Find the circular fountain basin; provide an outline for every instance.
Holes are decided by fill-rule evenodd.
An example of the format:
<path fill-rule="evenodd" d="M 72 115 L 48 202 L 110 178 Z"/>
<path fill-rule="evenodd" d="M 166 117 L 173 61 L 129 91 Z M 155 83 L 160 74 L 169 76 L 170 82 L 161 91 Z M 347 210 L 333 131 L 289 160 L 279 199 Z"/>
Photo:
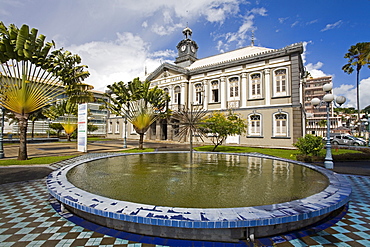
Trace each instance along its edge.
<path fill-rule="evenodd" d="M 344 177 L 322 168 L 307 164 L 255 154 L 236 154 L 195 152 L 192 166 L 187 163 L 188 152 L 155 152 L 157 153 L 111 155 L 111 158 L 96 158 L 83 160 L 62 168 L 50 174 L 47 180 L 49 193 L 63 204 L 72 212 L 95 223 L 115 229 L 147 235 L 182 239 L 236 242 L 249 237 L 264 237 L 302 228 L 319 221 L 332 214 L 339 213 L 348 202 L 351 192 L 351 187 Z M 132 189 L 129 184 L 141 185 Z M 257 191 L 255 195 L 250 195 L 250 191 Z M 227 170 L 231 171 L 231 175 L 226 176 Z M 154 184 L 146 184 L 147 180 Z M 107 171 L 113 172 L 110 176 Z M 160 167 L 165 168 L 161 172 Z"/>

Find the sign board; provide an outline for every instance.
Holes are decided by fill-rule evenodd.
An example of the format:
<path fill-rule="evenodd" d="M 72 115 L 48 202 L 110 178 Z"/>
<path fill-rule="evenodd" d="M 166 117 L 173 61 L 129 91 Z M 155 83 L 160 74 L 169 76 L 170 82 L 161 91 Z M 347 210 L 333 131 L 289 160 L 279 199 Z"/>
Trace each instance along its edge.
<path fill-rule="evenodd" d="M 87 152 L 87 134 L 88 114 L 88 107 L 87 103 L 83 103 L 78 105 L 78 131 L 77 140 L 78 144 L 77 145 L 77 151 L 83 152 Z"/>

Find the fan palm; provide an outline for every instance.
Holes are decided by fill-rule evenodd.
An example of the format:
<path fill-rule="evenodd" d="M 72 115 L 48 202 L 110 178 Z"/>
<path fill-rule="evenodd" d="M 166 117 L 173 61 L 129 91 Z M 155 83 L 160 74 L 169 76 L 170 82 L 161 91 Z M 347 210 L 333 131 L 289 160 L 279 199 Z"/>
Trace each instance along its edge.
<path fill-rule="evenodd" d="M 134 101 L 130 103 L 130 107 L 126 107 L 123 112 L 124 112 L 124 115 L 128 121 L 132 124 L 135 130 L 139 135 L 140 136 L 139 143 L 139 149 L 143 149 L 143 145 L 144 135 L 145 133 L 153 122 L 158 118 L 158 115 L 155 113 L 154 108 L 150 103 L 145 103 L 145 99 L 139 99 L 141 100 Z"/>
<path fill-rule="evenodd" d="M 143 138 L 150 125 L 159 117 L 166 116 L 168 109 L 164 110 L 170 99 L 169 94 L 157 87 L 150 88 L 150 81 L 141 82 L 138 77 L 127 84 L 121 81 L 108 86 L 110 92 L 105 94 L 109 101 L 103 101 L 107 109 L 114 114 L 125 118 L 132 123 L 136 132 L 140 135 L 139 148 L 143 148 Z"/>
<path fill-rule="evenodd" d="M 63 120 L 61 124 L 62 125 L 64 130 L 67 135 L 67 140 L 71 142 L 71 136 L 73 132 L 77 129 L 77 121 L 78 107 L 77 103 L 76 103 L 69 99 L 70 100 L 66 100 L 58 101 L 58 102 L 43 110 L 43 115 L 53 120 L 63 116 Z"/>
<path fill-rule="evenodd" d="M 355 69 L 356 71 L 357 93 L 357 107 L 358 121 L 360 121 L 360 109 L 359 80 L 359 76 L 361 68 L 366 65 L 370 68 L 370 42 L 364 42 L 362 43 L 358 43 L 355 45 L 351 46 L 347 53 L 345 54 L 344 58 L 348 59 L 347 65 L 346 63 L 342 68 L 343 71 L 349 74 L 351 74 Z M 361 127 L 359 124 L 359 134 L 361 137 Z"/>
<path fill-rule="evenodd" d="M 30 114 L 40 109 L 57 101 L 60 95 L 64 94 L 66 89 L 70 91 L 76 85 L 80 84 L 85 78 L 89 76 L 88 72 L 83 70 L 87 66 L 77 66 L 81 60 L 78 55 L 73 55 L 69 52 L 60 50 L 50 51 L 55 42 L 45 42 L 45 36 L 41 35 L 37 36 L 38 30 L 36 29 L 29 30 L 28 25 L 23 25 L 20 29 L 12 24 L 8 28 L 0 21 L 0 105 L 14 113 L 19 122 L 20 134 L 20 143 L 18 159 L 23 160 L 28 158 L 27 153 L 27 145 L 26 136 L 28 119 Z"/>

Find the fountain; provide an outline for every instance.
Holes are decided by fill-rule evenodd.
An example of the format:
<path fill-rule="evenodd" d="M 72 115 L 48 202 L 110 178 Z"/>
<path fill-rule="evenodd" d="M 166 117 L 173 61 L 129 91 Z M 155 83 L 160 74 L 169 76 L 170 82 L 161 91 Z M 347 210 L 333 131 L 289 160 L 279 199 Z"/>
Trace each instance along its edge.
<path fill-rule="evenodd" d="M 258 154 L 241 154 L 194 152 L 193 163 L 189 165 L 189 152 L 157 152 L 141 154 L 113 154 L 108 157 L 86 159 L 64 167 L 51 173 L 46 181 L 50 195 L 58 200 L 71 212 L 83 218 L 103 226 L 129 232 L 152 236 L 181 239 L 228 242 L 238 242 L 242 240 L 276 235 L 308 226 L 326 218 L 340 213 L 349 201 L 351 191 L 351 187 L 344 177 L 320 167 Z"/>

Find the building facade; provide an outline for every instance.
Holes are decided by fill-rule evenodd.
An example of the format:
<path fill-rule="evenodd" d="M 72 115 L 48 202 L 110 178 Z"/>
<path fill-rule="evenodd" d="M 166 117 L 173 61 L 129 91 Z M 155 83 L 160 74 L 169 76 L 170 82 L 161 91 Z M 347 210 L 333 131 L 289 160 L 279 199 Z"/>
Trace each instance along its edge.
<path fill-rule="evenodd" d="M 197 58 L 198 45 L 192 38 L 192 32 L 190 28 L 183 29 L 184 39 L 177 44 L 178 57 L 173 63 L 163 63 L 147 77 L 153 87 L 157 86 L 170 94 L 171 100 L 168 107 L 174 111 L 183 109 L 191 106 L 203 108 L 209 112 L 216 111 L 225 112 L 232 110 L 248 121 L 248 130 L 246 134 L 239 136 L 231 136 L 226 139 L 226 143 L 260 146 L 275 146 L 290 147 L 300 137 L 304 134 L 305 124 L 305 117 L 303 103 L 303 78 L 304 70 L 301 55 L 303 51 L 303 44 L 293 44 L 280 49 L 271 49 L 252 45 L 228 52 L 200 59 Z M 146 139 L 157 140 L 168 140 L 179 141 L 177 137 L 178 127 L 181 123 L 174 118 L 159 120 L 151 126 L 146 135 Z M 125 135 L 129 138 L 136 138 L 129 123 L 125 132 L 120 131 L 123 119 L 118 117 L 116 119 L 112 118 L 108 124 L 108 137 L 121 137 Z"/>
<path fill-rule="evenodd" d="M 311 78 L 307 79 L 305 85 L 305 108 L 307 121 L 306 130 L 306 134 L 311 134 L 319 136 L 326 136 L 327 129 L 327 125 L 326 123 L 327 119 L 327 115 L 326 104 L 323 104 L 316 107 L 312 107 L 311 100 L 314 98 L 318 98 L 322 100 L 326 93 L 323 90 L 323 85 L 332 83 L 332 76 L 324 76 L 326 77 Z M 347 128 L 343 128 L 342 120 L 341 116 L 337 116 L 334 112 L 334 106 L 332 102 L 329 111 L 330 127 L 332 131 L 345 132 Z"/>
<path fill-rule="evenodd" d="M 93 132 L 87 134 L 102 136 L 106 136 L 106 121 L 109 115 L 108 110 L 102 108 L 102 104 L 99 100 L 107 100 L 103 92 L 98 91 L 90 89 L 89 91 L 91 92 L 94 98 L 94 102 L 88 103 L 89 117 L 89 124 L 96 126 L 98 128 Z M 45 136 L 53 130 L 49 128 L 49 124 L 53 123 L 62 123 L 66 121 L 67 117 L 62 116 L 54 120 L 47 119 L 43 120 L 38 120 L 33 122 L 29 119 L 28 124 L 27 133 L 29 134 L 33 133 L 37 136 Z M 17 123 L 9 124 L 9 122 L 4 122 L 4 135 L 9 136 L 18 136 L 19 131 L 19 127 Z M 60 100 L 67 99 L 67 95 L 63 94 L 58 97 Z M 73 117 L 76 122 L 77 124 L 77 117 Z"/>

